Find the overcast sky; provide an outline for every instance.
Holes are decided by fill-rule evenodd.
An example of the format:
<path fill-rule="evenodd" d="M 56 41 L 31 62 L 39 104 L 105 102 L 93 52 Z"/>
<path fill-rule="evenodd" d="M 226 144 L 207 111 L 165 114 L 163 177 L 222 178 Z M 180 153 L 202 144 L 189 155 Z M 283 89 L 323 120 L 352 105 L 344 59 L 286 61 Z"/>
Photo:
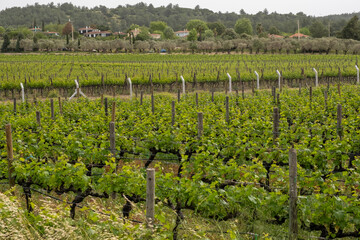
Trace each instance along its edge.
<path fill-rule="evenodd" d="M 291 13 L 303 12 L 308 15 L 317 16 L 323 16 L 333 14 L 360 12 L 360 0 L 344 0 L 340 1 L 336 0 L 271 0 L 222 0 L 218 1 L 214 0 L 200 0 L 196 1 L 190 0 L 173 0 L 171 4 L 177 4 L 181 7 L 192 8 L 199 4 L 201 8 L 206 8 L 218 12 L 218 11 L 225 12 L 234 12 L 239 13 L 240 9 L 244 9 L 248 13 L 254 14 L 267 8 L 270 13 L 275 11 L 279 13 L 286 13 L 293 12 Z M 55 0 L 51 2 L 58 3 L 71 2 L 75 5 L 80 6 L 94 7 L 100 4 L 112 8 L 119 6 L 117 5 L 135 4 L 141 1 L 138 0 L 128 0 L 124 1 L 108 0 L 96 1 L 98 0 L 88 0 L 62 1 Z M 16 6 L 17 7 L 22 7 L 28 5 L 26 4 L 32 5 L 36 2 L 40 4 L 46 4 L 52 1 L 50 0 L 41 0 L 35 1 L 21 0 L 1 0 L 0 10 Z M 156 7 L 163 5 L 166 6 L 171 2 L 163 0 L 144 0 L 142 1 L 149 4 L 151 3 Z"/>

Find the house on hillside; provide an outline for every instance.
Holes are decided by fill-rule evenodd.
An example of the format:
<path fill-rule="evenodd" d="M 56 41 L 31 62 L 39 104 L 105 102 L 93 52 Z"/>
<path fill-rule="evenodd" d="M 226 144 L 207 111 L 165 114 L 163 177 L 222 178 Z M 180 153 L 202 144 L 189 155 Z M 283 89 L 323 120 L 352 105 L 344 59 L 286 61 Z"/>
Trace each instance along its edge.
<path fill-rule="evenodd" d="M 48 31 L 43 33 L 46 34 L 48 36 L 53 36 L 51 37 L 55 36 L 58 37 L 56 36 L 60 36 L 58 32 L 50 32 Z"/>
<path fill-rule="evenodd" d="M 137 28 L 135 28 L 135 29 L 130 31 L 131 34 L 135 37 L 142 32 L 141 31 L 141 30 Z"/>
<path fill-rule="evenodd" d="M 97 29 L 96 29 L 91 32 L 89 32 L 82 34 L 86 37 L 92 38 L 101 37 L 108 37 L 112 35 L 112 32 L 108 31 L 101 31 Z"/>
<path fill-rule="evenodd" d="M 88 26 L 84 27 L 86 28 L 79 28 L 78 30 L 79 34 L 83 35 L 83 34 L 91 32 L 97 29 L 94 29 Z"/>
<path fill-rule="evenodd" d="M 38 27 L 34 27 L 36 28 L 30 28 L 29 30 L 33 32 L 42 32 L 42 29 Z"/>
<path fill-rule="evenodd" d="M 176 36 L 182 38 L 183 37 L 187 37 L 188 36 L 190 32 L 185 29 L 186 30 L 180 31 L 178 31 L 174 33 Z"/>
<path fill-rule="evenodd" d="M 300 33 L 296 33 L 288 37 L 291 38 L 300 38 L 298 37 L 303 38 L 309 38 L 310 36 Z"/>

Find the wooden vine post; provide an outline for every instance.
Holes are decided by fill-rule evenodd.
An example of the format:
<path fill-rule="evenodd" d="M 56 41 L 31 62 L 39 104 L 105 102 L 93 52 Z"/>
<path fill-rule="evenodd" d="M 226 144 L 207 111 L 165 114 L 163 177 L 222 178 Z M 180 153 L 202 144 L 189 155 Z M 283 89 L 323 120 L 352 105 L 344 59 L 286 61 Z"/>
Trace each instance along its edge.
<path fill-rule="evenodd" d="M 41 125 L 41 116 L 40 111 L 36 111 L 36 117 L 37 123 L 40 127 Z"/>
<path fill-rule="evenodd" d="M 106 97 L 104 101 L 105 109 L 105 115 L 108 116 L 108 100 Z"/>
<path fill-rule="evenodd" d="M 226 122 L 228 125 L 230 121 L 229 116 L 229 96 L 226 96 L 226 105 L 225 103 L 226 107 Z"/>
<path fill-rule="evenodd" d="M 245 98 L 244 87 L 244 83 L 242 80 L 241 84 L 242 82 L 241 86 L 242 84 L 242 98 L 244 99 Z"/>
<path fill-rule="evenodd" d="M 140 94 L 140 105 L 144 104 L 143 103 L 143 91 L 141 91 Z"/>
<path fill-rule="evenodd" d="M 14 114 L 15 116 L 17 112 L 16 99 L 15 97 L 13 100 L 13 104 Z"/>
<path fill-rule="evenodd" d="M 179 88 L 178 90 L 177 97 L 178 98 L 178 102 L 180 102 L 181 97 L 181 93 Z"/>
<path fill-rule="evenodd" d="M 203 134 L 203 114 L 204 113 L 200 112 L 198 114 L 198 138 L 202 138 L 201 137 Z"/>
<path fill-rule="evenodd" d="M 58 97 L 59 105 L 59 112 L 61 116 L 63 113 L 62 108 L 61 97 Z"/>
<path fill-rule="evenodd" d="M 175 101 L 172 101 L 172 126 L 176 125 L 175 124 Z"/>
<path fill-rule="evenodd" d="M 7 124 L 5 127 L 6 135 L 7 148 L 8 166 L 8 171 L 9 183 L 10 187 L 11 187 L 15 186 L 15 179 L 12 175 L 14 170 L 12 165 L 13 159 L 13 144 L 12 139 L 11 124 Z"/>
<path fill-rule="evenodd" d="M 337 131 L 338 135 L 340 138 L 341 140 L 342 138 L 342 108 L 341 104 L 338 104 L 337 107 Z"/>
<path fill-rule="evenodd" d="M 109 126 L 110 132 L 110 150 L 112 154 L 112 158 L 113 156 L 115 159 L 116 154 L 115 139 L 115 122 L 111 121 Z"/>
<path fill-rule="evenodd" d="M 279 114 L 279 110 L 276 106 L 273 110 L 273 141 L 275 145 L 277 141 L 277 138 L 278 140 L 280 134 L 279 129 L 279 118 L 280 118 Z"/>
<path fill-rule="evenodd" d="M 196 107 L 198 107 L 198 93 L 196 91 Z"/>
<path fill-rule="evenodd" d="M 292 149 L 289 150 L 289 185 L 290 183 L 289 190 L 289 230 L 290 240 L 297 240 L 298 231 L 297 212 L 297 155 L 296 150 L 292 148 Z"/>
<path fill-rule="evenodd" d="M 154 96 L 152 93 L 151 98 L 151 106 L 152 112 L 154 115 L 155 111 L 154 100 Z"/>
<path fill-rule="evenodd" d="M 147 227 L 149 228 L 153 228 L 154 219 L 155 213 L 155 169 L 151 168 L 148 168 L 147 171 L 147 176 L 146 195 L 146 219 Z"/>
<path fill-rule="evenodd" d="M 55 119 L 54 112 L 54 104 L 53 99 L 50 99 L 51 114 L 51 119 L 54 120 Z"/>
<path fill-rule="evenodd" d="M 310 102 L 310 109 L 312 109 L 312 88 L 310 85 L 310 92 L 309 97 L 310 99 L 309 98 Z"/>

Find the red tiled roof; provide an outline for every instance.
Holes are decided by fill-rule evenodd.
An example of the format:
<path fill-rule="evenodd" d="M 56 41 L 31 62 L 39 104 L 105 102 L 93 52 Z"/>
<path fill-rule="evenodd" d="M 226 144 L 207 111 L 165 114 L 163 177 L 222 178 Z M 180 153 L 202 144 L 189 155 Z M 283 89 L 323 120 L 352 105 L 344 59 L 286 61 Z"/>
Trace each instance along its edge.
<path fill-rule="evenodd" d="M 269 34 L 268 37 L 273 38 L 285 38 L 283 36 L 274 34 Z"/>
<path fill-rule="evenodd" d="M 307 38 L 310 36 L 306 35 L 305 35 L 301 33 L 296 33 L 292 35 L 291 34 L 290 38 L 300 37 L 301 38 Z"/>

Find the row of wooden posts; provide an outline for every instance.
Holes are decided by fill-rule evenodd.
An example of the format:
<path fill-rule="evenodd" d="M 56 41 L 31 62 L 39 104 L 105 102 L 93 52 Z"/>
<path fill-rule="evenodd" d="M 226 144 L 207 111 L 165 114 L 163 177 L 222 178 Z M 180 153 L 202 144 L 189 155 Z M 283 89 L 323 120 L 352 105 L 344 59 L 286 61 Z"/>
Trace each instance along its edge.
<path fill-rule="evenodd" d="M 297 158 L 295 149 L 290 149 L 289 154 L 289 177 L 290 181 L 289 200 L 289 220 L 290 224 L 289 227 L 290 239 L 297 239 L 298 228 L 297 219 L 297 184 L 296 180 L 297 172 Z M 147 226 L 151 228 L 154 226 L 155 218 L 155 169 L 149 167 L 147 170 L 146 183 L 146 222 Z M 12 165 L 13 159 L 13 150 L 11 129 L 11 125 L 7 124 L 5 128 L 6 130 L 7 151 L 8 161 L 8 171 L 9 183 L 11 187 L 15 186 L 15 178 L 13 175 L 14 170 Z M 115 123 L 111 121 L 110 126 L 110 135 L 111 149 L 115 149 L 115 136 L 114 132 L 115 128 Z M 199 125 L 199 138 L 202 134 L 202 124 L 203 118 L 202 113 L 198 113 Z"/>
<path fill-rule="evenodd" d="M 146 185 L 146 222 L 148 226 L 152 228 L 154 226 L 155 206 L 155 169 L 151 168 L 147 168 Z M 6 124 L 5 128 L 6 136 L 7 149 L 8 169 L 8 176 L 10 188 L 15 186 L 15 176 L 13 176 L 14 170 L 13 163 L 14 159 L 13 152 L 13 144 L 12 135 L 11 124 Z M 116 129 L 114 127 L 114 122 L 111 122 L 110 126 L 113 126 L 112 130 Z M 115 147 L 114 141 L 111 147 Z M 115 139 L 114 134 L 112 139 Z"/>
<path fill-rule="evenodd" d="M 297 185 L 296 181 L 297 171 L 297 164 L 296 149 L 289 149 L 289 177 L 290 181 L 289 198 L 289 223 L 290 221 L 289 232 L 292 239 L 296 239 L 298 230 L 297 221 Z M 153 225 L 154 217 L 155 191 L 155 169 L 147 169 L 147 177 L 146 218 L 149 226 Z M 15 180 L 12 176 L 13 170 L 12 164 L 13 158 L 13 154 L 11 130 L 11 125 L 7 124 L 5 128 L 6 130 L 7 149 L 8 157 L 8 164 L 9 180 L 10 186 L 15 186 Z M 112 154 L 116 155 L 115 134 L 115 113 L 116 103 L 112 101 L 112 110 L 110 126 L 110 149 Z M 273 110 L 273 137 L 275 145 L 280 135 L 280 117 L 279 108 L 276 106 Z M 341 131 L 342 113 L 342 109 L 341 104 L 338 104 L 337 109 L 337 128 L 339 137 L 342 137 Z M 198 111 L 198 139 L 203 135 L 203 113 Z M 229 97 L 226 95 L 226 122 L 229 122 Z M 172 125 L 175 125 L 175 101 L 172 101 Z M 50 100 L 51 110 L 51 116 L 54 120 L 54 104 L 53 99 Z M 103 99 L 104 100 L 105 114 L 108 115 L 108 98 Z M 40 112 L 36 111 L 36 118 L 39 125 L 41 124 L 40 119 Z M 61 100 L 59 97 L 59 102 L 60 114 L 62 114 L 62 107 Z M 154 98 L 152 94 L 152 110 L 154 113 Z M 16 101 L 14 98 L 14 110 L 16 113 Z M 326 106 L 327 95 L 325 92 L 325 108 Z M 198 104 L 198 96 L 196 93 L 196 101 Z M 142 94 L 140 100 L 142 105 Z"/>

